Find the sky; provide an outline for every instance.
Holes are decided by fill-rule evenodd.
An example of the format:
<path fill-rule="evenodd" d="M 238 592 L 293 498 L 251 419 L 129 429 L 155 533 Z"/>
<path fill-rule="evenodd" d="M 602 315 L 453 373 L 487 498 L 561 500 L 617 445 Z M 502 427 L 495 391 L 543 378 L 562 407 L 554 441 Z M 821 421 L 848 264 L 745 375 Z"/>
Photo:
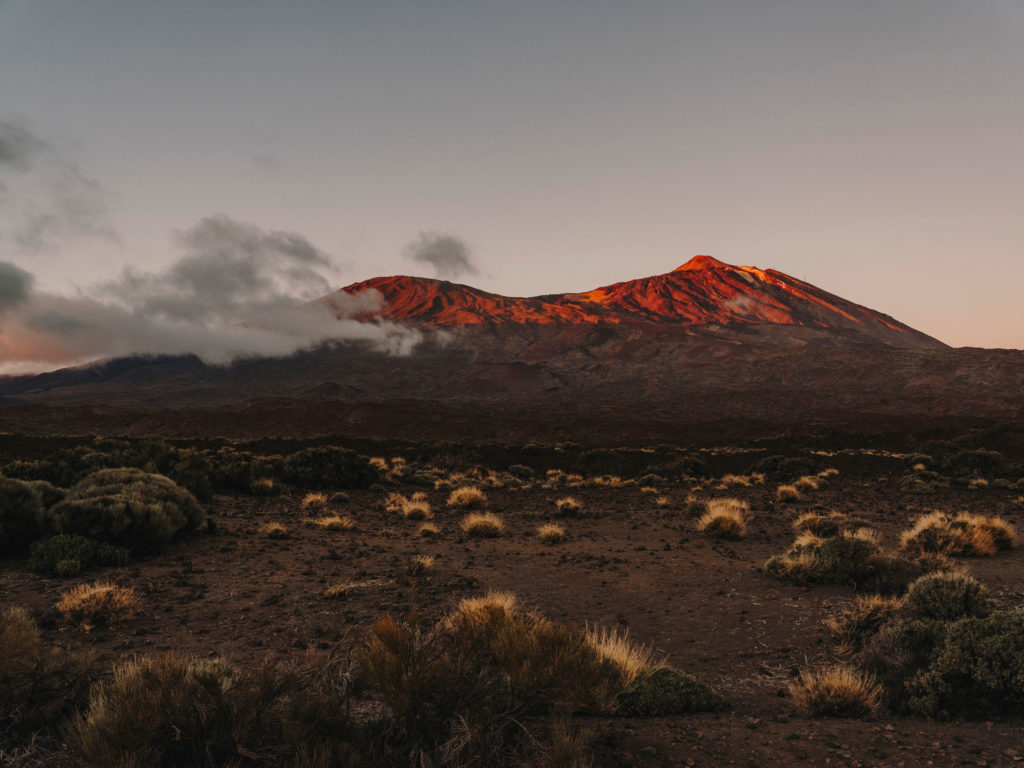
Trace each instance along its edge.
<path fill-rule="evenodd" d="M 774 268 L 880 311 L 955 346 L 1024 347 L 1024 10 L 1024 0 L 704 0 L 663 2 L 427 0 L 391 1 L 0 0 L 0 330 L 0 364 L 49 343 L 51 360 L 125 351 L 159 324 L 163 350 L 183 351 L 208 329 L 259 317 L 357 280 L 390 273 L 441 276 L 510 296 L 575 291 L 671 270 L 701 252 L 728 263 Z M 260 350 L 269 337 L 320 338 L 304 319 L 293 318 L 241 343 Z M 51 337 L 87 326 L 87 344 L 62 346 Z M 232 332 L 207 343 L 224 354 L 240 342 Z M 379 343 L 408 349 L 398 330 L 385 328 Z M 106 341 L 130 327 L 137 334 L 112 349 Z"/>

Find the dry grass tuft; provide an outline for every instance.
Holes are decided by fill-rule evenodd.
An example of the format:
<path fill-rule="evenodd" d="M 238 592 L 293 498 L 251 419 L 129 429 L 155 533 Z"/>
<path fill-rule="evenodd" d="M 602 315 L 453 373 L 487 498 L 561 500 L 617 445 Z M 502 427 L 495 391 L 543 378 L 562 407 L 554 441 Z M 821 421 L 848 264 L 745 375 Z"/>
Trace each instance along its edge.
<path fill-rule="evenodd" d="M 802 476 L 793 485 L 798 491 L 803 493 L 819 489 L 819 482 L 818 478 L 810 476 Z"/>
<path fill-rule="evenodd" d="M 670 499 L 666 496 L 657 496 L 654 501 L 656 507 L 661 508 L 667 508 L 670 504 Z"/>
<path fill-rule="evenodd" d="M 882 626 L 895 617 L 903 604 L 902 598 L 874 594 L 859 597 L 845 610 L 838 616 L 828 620 L 827 624 L 836 636 L 837 642 L 837 652 L 845 655 L 859 652 L 868 640 L 880 630 Z"/>
<path fill-rule="evenodd" d="M 863 672 L 846 667 L 836 666 L 809 673 L 801 673 L 799 679 L 790 684 L 789 691 L 797 706 L 811 717 L 832 717 L 859 718 L 869 716 L 877 710 L 881 700 L 882 688 L 873 678 Z"/>
<path fill-rule="evenodd" d="M 371 466 L 380 471 L 387 471 L 389 468 L 389 464 L 386 458 L 382 457 L 371 457 L 368 462 Z"/>
<path fill-rule="evenodd" d="M 554 501 L 559 514 L 568 516 L 578 514 L 582 509 L 582 504 L 576 497 L 568 496 Z"/>
<path fill-rule="evenodd" d="M 794 485 L 781 485 L 777 487 L 776 496 L 777 500 L 783 503 L 795 503 L 800 501 L 802 497 L 798 488 Z"/>
<path fill-rule="evenodd" d="M 554 524 L 546 524 L 540 526 L 537 530 L 537 534 L 540 539 L 546 543 L 553 544 L 562 540 L 566 534 L 565 528 L 560 525 Z"/>
<path fill-rule="evenodd" d="M 110 582 L 99 581 L 91 584 L 81 584 L 63 593 L 55 607 L 67 620 L 77 622 L 87 629 L 96 625 L 110 626 L 131 619 L 137 611 L 139 598 L 134 589 L 120 587 Z"/>
<path fill-rule="evenodd" d="M 699 513 L 703 513 L 706 509 L 706 502 L 699 499 L 694 495 L 690 493 L 685 500 L 685 508 L 688 513 L 692 515 L 695 515 Z"/>
<path fill-rule="evenodd" d="M 487 503 L 487 497 L 479 488 L 472 486 L 465 486 L 456 489 L 451 492 L 447 500 L 447 506 L 468 509 L 479 509 L 485 507 Z"/>
<path fill-rule="evenodd" d="M 1016 529 L 1002 518 L 962 513 L 954 517 L 935 511 L 919 517 L 911 528 L 901 534 L 901 549 L 913 555 L 940 554 L 952 556 L 990 556 L 1001 550 L 1009 549 L 1017 545 Z"/>
<path fill-rule="evenodd" d="M 497 537 L 504 531 L 504 524 L 500 517 L 490 512 L 484 513 L 473 513 L 466 516 L 461 523 L 461 529 L 468 535 L 474 537 Z"/>
<path fill-rule="evenodd" d="M 403 494 L 392 492 L 384 499 L 382 503 L 385 511 L 395 513 L 400 513 L 403 507 L 409 501 Z"/>
<path fill-rule="evenodd" d="M 697 522 L 697 529 L 709 536 L 727 539 L 739 539 L 745 535 L 747 523 L 750 519 L 749 506 L 746 502 L 733 498 L 711 499 L 706 505 L 707 510 Z"/>
<path fill-rule="evenodd" d="M 419 521 L 433 519 L 433 514 L 430 505 L 427 501 L 418 499 L 409 499 L 404 502 L 400 510 L 400 514 L 406 519 Z"/>
<path fill-rule="evenodd" d="M 289 532 L 286 526 L 277 522 L 268 522 L 260 526 L 259 531 L 263 535 L 272 539 L 283 539 L 289 537 Z"/>
<path fill-rule="evenodd" d="M 419 528 L 417 532 L 417 536 L 425 538 L 431 538 L 436 537 L 440 534 L 440 530 L 437 525 L 430 523 L 424 523 Z"/>
<path fill-rule="evenodd" d="M 302 500 L 301 505 L 303 510 L 311 512 L 320 512 L 327 508 L 328 504 L 328 496 L 324 493 L 308 493 Z"/>
<path fill-rule="evenodd" d="M 428 555 L 414 555 L 409 560 L 407 564 L 407 571 L 410 576 L 418 575 L 432 568 L 435 562 L 434 556 Z"/>
<path fill-rule="evenodd" d="M 630 639 L 628 631 L 586 626 L 586 641 L 597 651 L 600 656 L 614 664 L 620 672 L 624 686 L 628 686 L 649 670 L 653 653 L 649 646 L 637 643 Z"/>

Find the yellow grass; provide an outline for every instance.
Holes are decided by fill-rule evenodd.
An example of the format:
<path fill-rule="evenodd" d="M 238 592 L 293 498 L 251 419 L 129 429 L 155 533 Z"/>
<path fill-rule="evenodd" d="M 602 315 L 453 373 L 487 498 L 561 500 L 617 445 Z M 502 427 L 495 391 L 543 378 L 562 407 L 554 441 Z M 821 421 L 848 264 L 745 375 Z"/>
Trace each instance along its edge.
<path fill-rule="evenodd" d="M 747 523 L 749 519 L 749 505 L 745 502 L 732 498 L 711 499 L 707 504 L 707 511 L 697 520 L 697 528 L 707 535 L 727 539 L 739 539 L 745 535 Z"/>
<path fill-rule="evenodd" d="M 932 553 L 954 556 L 990 556 L 1001 550 L 1012 548 L 1017 545 L 1017 535 L 1014 526 L 1002 518 L 962 513 L 952 517 L 945 513 L 934 511 L 918 518 L 912 527 L 901 534 L 901 548 L 909 553 L 918 555 Z"/>
<path fill-rule="evenodd" d="M 261 534 L 270 538 L 279 539 L 288 537 L 288 531 L 287 527 L 280 523 L 276 522 L 269 522 L 260 526 L 259 531 Z"/>
<path fill-rule="evenodd" d="M 433 518 L 433 513 L 428 502 L 424 500 L 415 500 L 409 499 L 404 502 L 400 510 L 400 514 L 406 519 L 413 520 L 427 520 Z"/>
<path fill-rule="evenodd" d="M 571 515 L 579 513 L 582 508 L 582 504 L 576 497 L 568 496 L 555 501 L 555 505 L 560 514 Z"/>
<path fill-rule="evenodd" d="M 312 518 L 307 521 L 308 524 L 326 530 L 350 530 L 354 528 L 355 524 L 351 517 L 347 516 L 343 517 L 335 515 L 316 518 Z"/>
<path fill-rule="evenodd" d="M 670 505 L 670 499 L 666 496 L 657 496 L 654 501 L 655 505 L 660 508 L 664 508 Z"/>
<path fill-rule="evenodd" d="M 302 509 L 311 512 L 318 512 L 324 510 L 328 505 L 328 498 L 326 494 L 322 493 L 308 493 L 303 499 L 301 503 Z"/>
<path fill-rule="evenodd" d="M 880 705 L 882 691 L 881 686 L 867 674 L 847 667 L 835 666 L 808 673 L 801 673 L 799 679 L 790 684 L 789 691 L 797 706 L 811 717 L 864 717 L 873 714 Z"/>
<path fill-rule="evenodd" d="M 807 492 L 819 489 L 819 482 L 817 478 L 809 476 L 803 476 L 796 481 L 793 485 L 800 492 Z"/>
<path fill-rule="evenodd" d="M 632 641 L 627 630 L 620 631 L 613 629 L 586 626 L 587 641 L 598 653 L 603 658 L 614 664 L 620 671 L 625 685 L 629 685 L 649 669 L 653 652 L 650 647 Z"/>
<path fill-rule="evenodd" d="M 779 485 L 776 492 L 776 497 L 780 502 L 787 503 L 794 503 L 799 501 L 802 499 L 800 492 L 795 485 Z"/>
<path fill-rule="evenodd" d="M 81 584 L 63 593 L 55 607 L 66 619 L 80 623 L 87 629 L 94 625 L 113 625 L 127 620 L 133 617 L 138 608 L 139 598 L 134 589 L 120 587 L 113 583 L 104 581 L 99 581 L 91 584 Z"/>
<path fill-rule="evenodd" d="M 390 512 L 400 513 L 403 507 L 409 500 L 403 495 L 398 493 L 392 492 L 384 499 L 383 504 L 385 511 Z"/>
<path fill-rule="evenodd" d="M 389 465 L 387 459 L 383 457 L 373 457 L 369 459 L 369 465 L 380 471 L 386 471 L 389 469 Z"/>
<path fill-rule="evenodd" d="M 472 486 L 465 486 L 456 489 L 451 492 L 447 500 L 447 506 L 468 509 L 474 509 L 483 508 L 487 503 L 487 497 L 479 488 Z"/>
<path fill-rule="evenodd" d="M 495 537 L 500 535 L 504 529 L 504 522 L 496 515 L 489 512 L 483 513 L 473 513 L 466 516 L 461 523 L 461 528 L 467 535 L 475 537 Z"/>
<path fill-rule="evenodd" d="M 409 560 L 407 564 L 407 568 L 409 575 L 417 575 L 426 571 L 432 568 L 435 562 L 435 558 L 430 555 L 414 555 Z"/>
<path fill-rule="evenodd" d="M 537 536 L 546 543 L 553 544 L 563 539 L 566 533 L 564 527 L 556 524 L 546 524 L 540 526 L 537 530 Z"/>
<path fill-rule="evenodd" d="M 437 525 L 430 523 L 424 523 L 419 528 L 417 532 L 418 536 L 426 538 L 439 536 L 440 530 Z"/>

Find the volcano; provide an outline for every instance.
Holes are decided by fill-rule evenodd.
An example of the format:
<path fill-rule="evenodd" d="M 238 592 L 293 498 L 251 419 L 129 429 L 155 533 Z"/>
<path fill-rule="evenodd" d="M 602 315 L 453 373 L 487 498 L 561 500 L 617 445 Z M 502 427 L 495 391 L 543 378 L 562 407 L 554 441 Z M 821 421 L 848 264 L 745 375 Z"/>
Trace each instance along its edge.
<path fill-rule="evenodd" d="M 586 326 L 602 325 L 628 327 L 672 326 L 705 327 L 712 330 L 758 327 L 764 337 L 775 328 L 798 328 L 821 332 L 816 335 L 893 347 L 924 348 L 944 347 L 941 342 L 874 310 L 858 305 L 777 270 L 727 264 L 706 255 L 698 255 L 670 273 L 626 281 L 583 292 L 520 298 L 497 295 L 468 286 L 435 279 L 401 276 L 379 277 L 347 286 L 340 291 L 352 295 L 374 290 L 382 296 L 381 308 L 362 319 L 384 319 L 404 324 L 433 327 Z"/>

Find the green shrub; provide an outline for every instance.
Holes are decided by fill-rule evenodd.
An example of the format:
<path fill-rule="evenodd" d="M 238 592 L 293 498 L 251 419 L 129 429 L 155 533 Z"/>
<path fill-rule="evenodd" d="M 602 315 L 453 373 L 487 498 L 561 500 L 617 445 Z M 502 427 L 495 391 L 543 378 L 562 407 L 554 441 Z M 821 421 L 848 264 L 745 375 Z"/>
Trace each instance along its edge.
<path fill-rule="evenodd" d="M 59 488 L 44 480 L 29 481 L 29 484 L 37 493 L 45 509 L 48 509 L 65 498 L 68 493 L 65 489 Z"/>
<path fill-rule="evenodd" d="M 84 702 L 92 660 L 87 655 L 68 654 L 48 646 L 42 640 L 36 623 L 23 608 L 7 608 L 0 613 L 0 737 L 0 754 L 38 740 L 53 736 L 65 718 Z"/>
<path fill-rule="evenodd" d="M 993 606 L 981 584 L 970 576 L 957 572 L 940 571 L 922 576 L 911 584 L 905 598 L 907 607 L 913 617 L 923 619 L 954 620 L 967 617 L 983 617 L 991 613 Z"/>
<path fill-rule="evenodd" d="M 81 571 L 96 566 L 125 566 L 130 560 L 130 552 L 126 549 L 81 536 L 64 534 L 38 540 L 31 545 L 30 552 L 29 567 L 33 570 L 45 574 L 66 577 L 78 575 Z"/>
<path fill-rule="evenodd" d="M 0 476 L 0 554 L 18 556 L 25 554 L 31 542 L 40 536 L 44 531 L 44 512 L 42 503 L 36 491 L 29 483 Z"/>
<path fill-rule="evenodd" d="M 729 707 L 728 702 L 702 683 L 672 667 L 659 666 L 638 678 L 618 696 L 615 708 L 616 714 L 628 717 L 659 717 L 689 713 L 724 710 Z"/>
<path fill-rule="evenodd" d="M 354 488 L 364 489 L 380 481 L 379 471 L 371 466 L 368 459 L 350 450 L 334 446 L 322 446 L 300 450 L 284 459 L 281 477 L 287 482 L 298 487 L 319 490 L 328 490 Z"/>
<path fill-rule="evenodd" d="M 902 619 L 884 625 L 867 643 L 857 659 L 857 665 L 878 680 L 883 685 L 883 701 L 891 709 L 900 713 L 908 711 L 911 692 L 908 686 L 921 670 L 929 665 L 937 649 L 943 642 L 949 623 L 940 621 L 919 619 Z"/>
<path fill-rule="evenodd" d="M 75 534 L 129 548 L 135 552 L 152 551 L 180 533 L 195 529 L 202 520 L 202 510 L 193 496 L 168 478 L 134 469 L 106 469 L 89 475 L 71 489 L 66 499 L 50 510 L 59 531 L 66 534 Z"/>
<path fill-rule="evenodd" d="M 871 539 L 854 535 L 843 536 L 794 545 L 786 554 L 770 558 L 765 565 L 765 572 L 789 583 L 800 584 L 849 584 L 860 590 L 888 593 L 902 592 L 911 581 L 922 573 L 923 567 L 917 563 L 888 555 Z"/>

